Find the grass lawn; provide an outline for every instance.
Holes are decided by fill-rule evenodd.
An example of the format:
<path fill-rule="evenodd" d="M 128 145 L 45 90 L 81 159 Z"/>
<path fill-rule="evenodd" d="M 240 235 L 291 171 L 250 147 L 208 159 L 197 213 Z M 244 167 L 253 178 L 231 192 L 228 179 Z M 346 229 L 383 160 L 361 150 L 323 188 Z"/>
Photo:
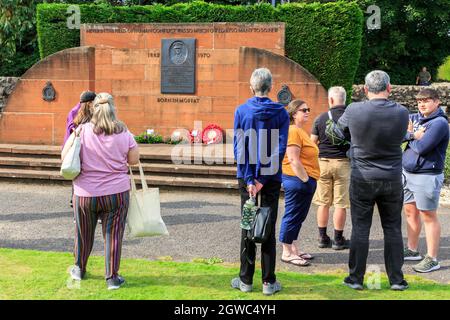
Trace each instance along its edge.
<path fill-rule="evenodd" d="M 150 299 L 154 300 L 177 299 L 194 300 L 198 299 L 219 300 L 270 299 L 284 300 L 291 299 L 402 299 L 450 299 L 450 285 L 444 285 L 414 276 L 407 276 L 410 286 L 409 290 L 402 292 L 389 291 L 386 276 L 382 276 L 381 290 L 373 290 L 355 291 L 341 285 L 345 273 L 305 274 L 290 272 L 280 272 L 276 274 L 283 286 L 283 291 L 271 297 L 265 297 L 261 292 L 263 286 L 256 280 L 253 293 L 245 294 L 230 287 L 230 279 L 238 274 L 237 265 L 211 264 L 199 262 L 186 263 L 167 261 L 151 261 L 139 259 L 126 259 L 122 261 L 121 271 L 127 282 L 120 290 L 107 291 L 103 275 L 103 257 L 91 257 L 86 280 L 74 283 L 70 279 L 67 272 L 69 266 L 74 262 L 71 253 L 57 253 L 26 250 L 0 249 L 0 299 Z M 261 275 L 258 271 L 254 279 L 259 279 Z"/>

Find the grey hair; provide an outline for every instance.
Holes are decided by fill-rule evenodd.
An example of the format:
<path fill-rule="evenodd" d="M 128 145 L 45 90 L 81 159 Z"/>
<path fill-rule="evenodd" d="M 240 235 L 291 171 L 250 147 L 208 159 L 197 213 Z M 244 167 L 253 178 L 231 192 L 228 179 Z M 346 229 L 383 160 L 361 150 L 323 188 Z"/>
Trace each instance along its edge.
<path fill-rule="evenodd" d="M 332 86 L 334 87 L 330 87 L 328 91 L 328 98 L 330 98 L 332 97 L 338 100 L 340 103 L 345 104 L 346 100 L 346 91 L 343 87 L 339 86 Z"/>
<path fill-rule="evenodd" d="M 386 91 L 388 86 L 390 83 L 390 79 L 389 75 L 385 72 L 380 70 L 374 70 L 367 74 L 365 78 L 365 85 L 368 91 L 369 92 L 377 94 L 381 92 Z"/>
<path fill-rule="evenodd" d="M 255 94 L 262 95 L 267 95 L 270 90 L 271 90 L 272 84 L 272 75 L 269 69 L 265 68 L 259 68 L 254 70 L 251 76 L 250 80 L 250 84 L 252 88 L 255 92 Z"/>

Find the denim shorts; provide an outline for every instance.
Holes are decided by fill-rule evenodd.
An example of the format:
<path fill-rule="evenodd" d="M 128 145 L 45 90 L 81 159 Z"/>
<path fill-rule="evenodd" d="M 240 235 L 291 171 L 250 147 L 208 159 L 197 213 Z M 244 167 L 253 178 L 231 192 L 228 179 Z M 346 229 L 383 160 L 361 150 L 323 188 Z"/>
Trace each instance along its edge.
<path fill-rule="evenodd" d="M 409 173 L 403 170 L 404 198 L 404 204 L 415 202 L 418 210 L 425 211 L 433 211 L 437 210 L 439 203 L 440 191 L 442 187 L 444 179 L 444 174 L 442 173 L 437 175 L 417 174 Z"/>

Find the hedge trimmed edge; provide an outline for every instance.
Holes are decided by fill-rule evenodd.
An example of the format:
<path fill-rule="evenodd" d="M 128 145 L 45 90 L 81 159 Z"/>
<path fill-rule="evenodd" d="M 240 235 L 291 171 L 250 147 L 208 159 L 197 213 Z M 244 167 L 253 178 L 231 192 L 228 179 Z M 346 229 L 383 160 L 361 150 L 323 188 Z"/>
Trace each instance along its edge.
<path fill-rule="evenodd" d="M 105 5 L 80 5 L 81 23 L 163 23 L 216 22 L 286 22 L 285 55 L 300 64 L 313 74 L 326 88 L 335 85 L 344 86 L 350 95 L 353 82 L 360 58 L 363 26 L 363 13 L 356 3 L 341 1 L 330 3 L 314 3 L 310 4 L 300 3 L 285 4 L 274 7 L 267 3 L 248 6 L 238 6 L 220 5 L 202 2 L 182 3 L 171 6 L 158 5 L 144 6 L 116 7 Z M 37 26 L 39 50 L 42 58 L 63 49 L 80 46 L 79 30 L 67 28 L 67 20 L 71 14 L 67 12 L 69 4 L 39 4 L 37 8 Z"/>

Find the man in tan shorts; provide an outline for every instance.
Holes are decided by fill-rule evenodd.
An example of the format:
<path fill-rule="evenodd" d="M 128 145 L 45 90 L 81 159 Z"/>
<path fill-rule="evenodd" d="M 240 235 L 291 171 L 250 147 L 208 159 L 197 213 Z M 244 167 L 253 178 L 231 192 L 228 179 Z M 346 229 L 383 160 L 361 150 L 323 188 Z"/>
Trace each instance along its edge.
<path fill-rule="evenodd" d="M 328 92 L 329 112 L 324 112 L 316 118 L 313 125 L 311 137 L 312 141 L 318 144 L 319 150 L 319 162 L 321 174 L 317 184 L 317 189 L 313 199 L 313 203 L 318 205 L 317 220 L 319 231 L 319 239 L 318 244 L 319 248 L 327 248 L 331 247 L 336 250 L 349 249 L 349 242 L 343 235 L 346 217 L 346 209 L 350 207 L 349 197 L 350 163 L 346 153 L 350 147 L 349 143 L 334 146 L 325 133 L 327 121 L 331 118 L 336 123 L 345 111 L 346 92 L 343 87 L 331 87 Z M 332 205 L 335 208 L 333 220 L 334 224 L 334 240 L 333 242 L 327 234 L 327 228 L 329 217 L 329 210 Z"/>

